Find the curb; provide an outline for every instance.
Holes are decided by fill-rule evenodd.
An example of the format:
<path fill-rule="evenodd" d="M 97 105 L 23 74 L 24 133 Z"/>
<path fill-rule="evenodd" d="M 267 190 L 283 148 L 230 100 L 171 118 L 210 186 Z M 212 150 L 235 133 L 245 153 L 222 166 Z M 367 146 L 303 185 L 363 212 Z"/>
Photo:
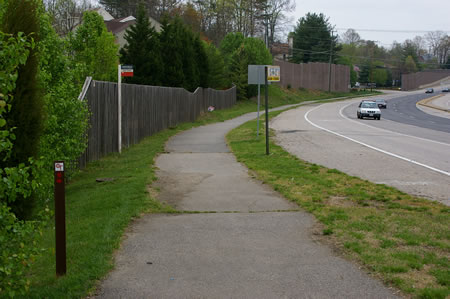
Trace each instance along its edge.
<path fill-rule="evenodd" d="M 420 105 L 431 108 L 439 110 L 450 113 L 450 109 L 441 108 L 441 107 L 428 103 L 440 97 L 445 96 L 443 95 L 437 95 L 430 98 L 425 99 L 418 102 L 416 103 L 419 105 Z"/>

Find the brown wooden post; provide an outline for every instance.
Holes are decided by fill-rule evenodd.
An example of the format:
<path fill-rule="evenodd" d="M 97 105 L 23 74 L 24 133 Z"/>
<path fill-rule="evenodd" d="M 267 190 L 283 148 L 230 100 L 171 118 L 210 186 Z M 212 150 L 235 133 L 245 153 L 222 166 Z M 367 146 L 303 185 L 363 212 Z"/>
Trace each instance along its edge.
<path fill-rule="evenodd" d="M 65 214 L 65 190 L 64 167 L 64 161 L 54 161 L 54 186 L 55 208 L 55 238 L 56 268 L 56 276 L 62 276 L 66 274 L 66 237 Z"/>

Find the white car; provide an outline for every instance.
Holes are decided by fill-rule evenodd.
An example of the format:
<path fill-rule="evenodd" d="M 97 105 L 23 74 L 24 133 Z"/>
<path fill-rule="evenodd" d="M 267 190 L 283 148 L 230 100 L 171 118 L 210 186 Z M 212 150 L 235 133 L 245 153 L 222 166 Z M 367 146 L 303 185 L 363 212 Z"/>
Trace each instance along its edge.
<path fill-rule="evenodd" d="M 376 119 L 380 120 L 381 116 L 381 112 L 376 102 L 372 101 L 369 101 L 365 100 L 360 103 L 357 110 L 357 116 L 360 120 L 361 119 L 365 117 L 372 117 Z"/>

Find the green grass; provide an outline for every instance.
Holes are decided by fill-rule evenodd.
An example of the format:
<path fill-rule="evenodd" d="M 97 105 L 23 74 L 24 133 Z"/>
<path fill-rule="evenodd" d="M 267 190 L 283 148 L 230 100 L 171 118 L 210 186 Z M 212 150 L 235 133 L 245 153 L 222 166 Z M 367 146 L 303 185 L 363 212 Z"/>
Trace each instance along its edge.
<path fill-rule="evenodd" d="M 215 111 L 204 115 L 194 123 L 184 124 L 172 129 L 166 130 L 145 139 L 139 144 L 124 150 L 121 155 L 113 154 L 98 161 L 90 163 L 87 168 L 75 175 L 72 181 L 66 187 L 67 264 L 67 276 L 55 278 L 54 233 L 53 224 L 44 231 L 41 246 L 48 248 L 36 262 L 29 274 L 31 285 L 30 294 L 26 297 L 37 298 L 77 298 L 84 297 L 94 290 L 98 281 L 104 277 L 113 267 L 112 254 L 119 246 L 124 231 L 133 219 L 138 217 L 143 213 L 176 213 L 170 206 L 163 205 L 155 199 L 156 190 L 149 188 L 155 178 L 154 158 L 164 150 L 164 143 L 172 136 L 184 130 L 197 126 L 227 120 L 249 112 L 256 111 L 256 104 L 254 100 L 240 102 L 231 109 Z M 282 105 L 336 97 L 342 94 L 307 91 L 283 90 L 275 86 L 270 86 L 270 107 L 276 107 Z M 110 182 L 97 183 L 96 178 L 115 178 Z"/>
<path fill-rule="evenodd" d="M 388 186 L 375 184 L 343 173 L 334 169 L 330 169 L 303 161 L 291 155 L 275 144 L 270 143 L 270 156 L 265 155 L 265 138 L 256 139 L 256 121 L 251 121 L 230 132 L 227 136 L 228 142 L 237 159 L 248 167 L 250 172 L 258 179 L 271 186 L 285 197 L 311 213 L 322 223 L 323 238 L 331 242 L 344 254 L 365 266 L 370 271 L 413 297 L 428 298 L 445 298 L 450 295 L 450 273 L 450 213 L 448 207 L 441 204 L 414 197 Z M 272 112 L 271 116 L 277 115 L 281 112 Z"/>

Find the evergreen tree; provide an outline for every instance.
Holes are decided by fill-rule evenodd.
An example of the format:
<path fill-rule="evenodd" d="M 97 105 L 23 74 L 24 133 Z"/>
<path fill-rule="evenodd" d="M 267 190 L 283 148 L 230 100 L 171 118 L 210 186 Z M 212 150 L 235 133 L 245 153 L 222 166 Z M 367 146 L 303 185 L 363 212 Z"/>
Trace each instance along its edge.
<path fill-rule="evenodd" d="M 185 81 L 183 69 L 183 57 L 182 57 L 184 50 L 182 47 L 181 37 L 179 35 L 180 33 L 173 24 L 169 22 L 169 18 L 165 17 L 162 22 L 162 31 L 160 37 L 161 46 L 162 50 L 162 58 L 165 69 L 164 67 L 163 86 L 178 87 L 182 87 Z"/>
<path fill-rule="evenodd" d="M 222 89 L 227 87 L 231 85 L 231 82 L 229 82 L 229 78 L 225 77 L 225 66 L 224 59 L 220 52 L 212 43 L 208 43 L 204 42 L 204 45 L 207 56 L 209 69 L 208 86 L 215 89 Z"/>
<path fill-rule="evenodd" d="M 243 43 L 233 54 L 230 59 L 231 63 L 229 67 L 229 73 L 231 81 L 236 85 L 237 96 L 238 100 L 245 100 L 247 97 L 247 91 L 248 83 L 247 85 L 248 67 L 248 56 L 244 48 Z"/>
<path fill-rule="evenodd" d="M 320 14 L 312 13 L 307 13 L 305 17 L 300 18 L 294 30 L 294 45 L 292 61 L 297 63 L 320 62 L 329 62 L 330 50 L 331 43 L 334 54 L 342 48 L 337 43 L 337 36 L 332 36 L 332 27 L 325 16 L 321 12 Z M 333 57 L 333 62 L 337 61 L 336 54 Z"/>
<path fill-rule="evenodd" d="M 196 56 L 196 52 L 194 48 L 194 38 L 193 34 L 183 23 L 180 18 L 176 17 L 172 23 L 172 25 L 176 33 L 177 38 L 180 40 L 180 44 L 182 48 L 180 50 L 182 59 L 183 71 L 183 75 L 184 81 L 182 87 L 192 92 L 199 86 L 199 70 L 197 66 Z"/>
<path fill-rule="evenodd" d="M 206 87 L 210 87 L 209 79 L 210 75 L 210 66 L 207 53 L 206 54 L 205 43 L 200 39 L 199 35 L 196 35 L 194 39 L 194 48 L 196 55 L 196 65 L 198 69 L 199 75 L 199 82 L 198 86 L 206 88 Z"/>
<path fill-rule="evenodd" d="M 36 49 L 30 51 L 28 58 L 25 64 L 20 66 L 18 70 L 18 77 L 16 83 L 16 87 L 13 93 L 13 98 L 11 110 L 5 116 L 10 130 L 14 128 L 15 139 L 13 142 L 13 149 L 11 157 L 5 161 L 0 161 L 1 168 L 8 167 L 13 167 L 22 163 L 27 164 L 30 157 L 36 157 L 38 152 L 39 139 L 42 133 L 43 115 L 43 111 L 44 103 L 38 80 L 38 54 Z M 36 0 L 9 0 L 6 3 L 0 28 L 3 32 L 15 35 L 21 32 L 32 37 L 36 43 L 39 41 L 39 2 Z M 14 212 L 21 216 L 25 216 L 30 211 L 32 204 L 31 200 L 22 199 L 16 200 L 13 207 Z"/>
<path fill-rule="evenodd" d="M 160 47 L 159 35 L 155 30 L 150 23 L 147 15 L 144 6 L 140 5 L 136 22 L 125 34 L 125 39 L 128 44 L 120 50 L 120 60 L 122 64 L 130 64 L 134 66 L 134 77 L 125 78 L 125 82 L 147 85 L 152 85 L 156 86 L 164 83 L 163 70 L 163 64 L 162 57 L 165 51 Z"/>

